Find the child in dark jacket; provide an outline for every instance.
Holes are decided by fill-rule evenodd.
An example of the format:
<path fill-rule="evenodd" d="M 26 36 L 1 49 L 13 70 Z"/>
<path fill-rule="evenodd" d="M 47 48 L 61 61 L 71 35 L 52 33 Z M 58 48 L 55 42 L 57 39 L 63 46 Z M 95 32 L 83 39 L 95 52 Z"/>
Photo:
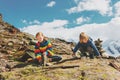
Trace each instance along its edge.
<path fill-rule="evenodd" d="M 83 32 L 81 32 L 79 37 L 79 41 L 73 50 L 73 54 L 71 55 L 75 56 L 76 51 L 79 49 L 82 55 L 83 55 L 87 56 L 86 52 L 89 53 L 89 56 L 91 59 L 95 57 L 93 56 L 96 55 L 98 57 L 100 57 L 100 54 L 93 41 L 88 35 Z M 94 53 L 95 53 L 95 54 L 94 55 Z"/>
<path fill-rule="evenodd" d="M 52 46 L 49 40 L 44 36 L 42 32 L 38 32 L 36 35 L 36 38 L 38 41 L 35 46 L 35 52 L 34 50 L 36 58 L 39 63 L 41 64 L 43 59 L 42 60 L 43 56 L 41 55 L 46 55 L 49 59 L 50 62 L 56 61 L 60 61 L 62 58 L 59 56 L 54 56 L 54 54 L 52 50 Z"/>

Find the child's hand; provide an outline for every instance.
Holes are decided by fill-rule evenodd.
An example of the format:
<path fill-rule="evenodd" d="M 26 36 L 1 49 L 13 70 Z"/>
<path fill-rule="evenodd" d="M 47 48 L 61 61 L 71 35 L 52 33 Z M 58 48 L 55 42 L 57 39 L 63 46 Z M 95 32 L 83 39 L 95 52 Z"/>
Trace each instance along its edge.
<path fill-rule="evenodd" d="M 74 54 L 73 52 L 72 57 L 76 57 L 75 52 Z"/>
<path fill-rule="evenodd" d="M 44 52 L 43 55 L 46 55 L 46 52 Z"/>

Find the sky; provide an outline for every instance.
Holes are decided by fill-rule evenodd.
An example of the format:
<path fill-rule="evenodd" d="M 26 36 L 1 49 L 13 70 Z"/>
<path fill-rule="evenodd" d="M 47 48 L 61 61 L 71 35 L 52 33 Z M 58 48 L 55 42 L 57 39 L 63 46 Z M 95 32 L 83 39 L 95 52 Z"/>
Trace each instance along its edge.
<path fill-rule="evenodd" d="M 77 42 L 78 41 L 78 37 L 80 33 L 81 32 L 85 32 L 94 39 L 100 38 L 104 40 L 104 41 L 113 40 L 119 40 L 120 38 L 119 31 L 120 33 L 120 0 L 0 0 L 0 14 L 1 12 L 3 16 L 3 20 L 13 25 L 21 30 L 21 31 L 29 33 L 34 35 L 38 32 L 41 31 L 45 35 L 48 37 L 56 38 L 60 38 L 64 39 L 68 41 L 73 41 Z"/>

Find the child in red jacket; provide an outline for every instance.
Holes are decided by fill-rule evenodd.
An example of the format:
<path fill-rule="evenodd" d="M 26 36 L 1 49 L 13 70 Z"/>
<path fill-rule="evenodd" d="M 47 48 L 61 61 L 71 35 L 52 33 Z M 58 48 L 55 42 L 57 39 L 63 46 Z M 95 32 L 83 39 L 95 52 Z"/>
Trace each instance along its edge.
<path fill-rule="evenodd" d="M 43 56 L 41 55 L 46 55 L 48 58 L 50 62 L 55 61 L 60 61 L 62 58 L 59 56 L 54 56 L 54 54 L 52 50 L 52 46 L 49 40 L 44 36 L 42 32 L 38 32 L 36 35 L 36 38 L 38 41 L 35 46 L 35 52 L 34 50 L 36 58 L 41 65 L 42 63 L 43 58 L 42 60 Z"/>

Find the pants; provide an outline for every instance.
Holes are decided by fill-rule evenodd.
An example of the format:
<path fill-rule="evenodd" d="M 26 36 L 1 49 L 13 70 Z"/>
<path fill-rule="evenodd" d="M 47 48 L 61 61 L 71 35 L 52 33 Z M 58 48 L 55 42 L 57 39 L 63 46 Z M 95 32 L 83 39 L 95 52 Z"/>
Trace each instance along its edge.
<path fill-rule="evenodd" d="M 45 53 L 41 53 L 35 54 L 37 60 L 40 61 L 42 60 L 42 55 L 47 55 L 45 56 L 49 57 L 54 55 L 52 53 L 44 52 Z"/>
<path fill-rule="evenodd" d="M 81 56 L 91 57 L 89 58 L 93 59 L 94 58 L 94 54 L 93 49 L 89 46 L 81 46 L 79 49 L 81 53 Z"/>
<path fill-rule="evenodd" d="M 43 55 L 46 55 L 48 57 L 46 58 L 51 58 L 51 62 L 58 61 L 59 61 L 63 58 L 59 56 L 54 56 L 54 54 L 45 52 L 45 54 L 41 53 L 35 55 L 37 60 L 39 61 L 37 62 L 41 62 L 43 59 Z"/>

